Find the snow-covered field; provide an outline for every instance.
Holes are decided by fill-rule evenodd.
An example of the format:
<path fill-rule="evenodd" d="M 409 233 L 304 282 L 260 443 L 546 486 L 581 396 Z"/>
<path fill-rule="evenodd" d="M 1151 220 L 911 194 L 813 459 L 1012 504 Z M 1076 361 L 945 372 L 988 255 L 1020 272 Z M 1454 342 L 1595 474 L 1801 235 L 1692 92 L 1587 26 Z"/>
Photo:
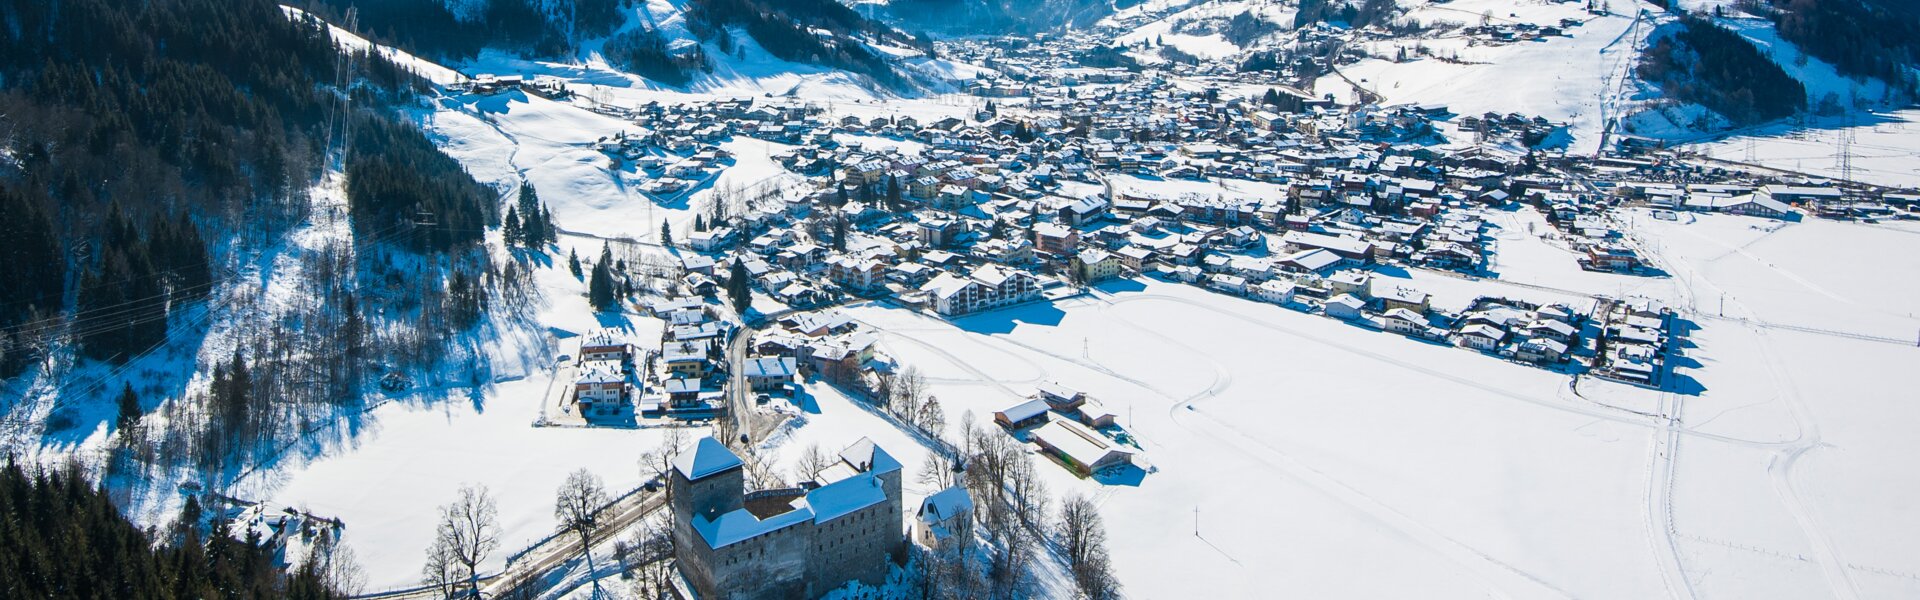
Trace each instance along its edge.
<path fill-rule="evenodd" d="M 1856 113 L 1850 120 L 1840 117 L 1814 119 L 1807 127 L 1784 122 L 1687 147 L 1719 160 L 1748 163 L 1821 177 L 1838 178 L 1842 175 L 1840 135 L 1843 130 L 1852 132 L 1853 180 L 1879 185 L 1903 187 L 1920 186 L 1920 163 L 1912 159 L 1920 149 L 1920 110 L 1909 109 L 1873 114 Z"/>
<path fill-rule="evenodd" d="M 1576 395 L 1564 376 L 1183 286 L 1123 281 L 1092 297 L 1002 311 L 949 323 L 879 306 L 856 309 L 855 316 L 882 331 L 886 351 L 927 374 L 944 404 L 984 417 L 1049 379 L 1086 390 L 1123 416 L 1157 470 L 1134 485 L 1102 486 L 1050 468 L 1052 490 L 1096 493 L 1112 526 L 1118 573 L 1138 597 L 1407 596 L 1748 597 L 1904 597 L 1920 591 L 1911 531 L 1920 526 L 1912 437 L 1899 433 L 1920 419 L 1898 383 L 1898 366 L 1920 358 L 1914 346 L 1742 324 L 1702 314 L 1682 362 L 1683 396 L 1583 380 Z M 1920 304 L 1920 267 L 1905 259 L 1871 264 L 1840 258 L 1909 248 L 1911 233 L 1824 222 L 1803 223 L 1769 233 L 1751 228 L 1776 222 L 1714 215 L 1688 224 L 1635 219 L 1644 237 L 1663 239 L 1659 255 L 1678 262 L 1676 278 L 1647 280 L 1632 292 L 1708 309 L 1727 291 L 1729 307 L 1772 322 L 1850 327 L 1862 333 L 1920 332 L 1909 311 Z M 1544 267 L 1551 252 L 1522 250 L 1504 275 L 1613 295 L 1622 285 L 1599 274 L 1583 281 Z M 1609 406 L 1665 406 L 1682 416 L 1675 442 L 1661 442 L 1660 421 Z M 1444 280 L 1479 287 L 1481 293 L 1577 295 L 1480 281 Z M 1509 261 L 1525 240 L 1501 239 Z"/>
<path fill-rule="evenodd" d="M 350 445 L 325 458 L 280 473 L 270 503 L 297 507 L 344 520 L 349 525 L 343 540 L 355 550 L 373 590 L 417 583 L 426 550 L 433 542 L 438 506 L 452 502 L 463 484 L 487 486 L 499 506 L 502 545 L 482 570 L 497 570 L 507 555 L 551 533 L 557 523 L 552 516 L 555 492 L 570 472 L 584 467 L 603 478 L 612 494 L 624 493 L 643 481 L 637 459 L 641 453 L 655 449 L 664 433 L 658 430 L 535 428 L 538 404 L 549 382 L 546 371 L 524 379 L 500 384 L 471 394 L 465 390 L 424 404 L 391 403 L 373 411 Z"/>

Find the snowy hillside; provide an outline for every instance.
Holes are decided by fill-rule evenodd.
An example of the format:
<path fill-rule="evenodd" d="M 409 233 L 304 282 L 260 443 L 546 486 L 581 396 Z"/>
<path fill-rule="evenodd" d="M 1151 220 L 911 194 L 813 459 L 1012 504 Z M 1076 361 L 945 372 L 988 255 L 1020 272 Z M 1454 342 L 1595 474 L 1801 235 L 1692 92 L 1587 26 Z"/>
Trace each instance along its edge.
<path fill-rule="evenodd" d="M 1229 76 L 1250 57 L 1282 50 L 1331 57 L 1328 70 L 1303 88 L 1350 104 L 1369 97 L 1383 104 L 1441 105 L 1460 115 L 1521 113 L 1565 125 L 1573 140 L 1567 151 L 1588 154 L 1598 150 L 1609 132 L 1676 142 L 1727 128 L 1727 120 L 1698 105 L 1674 101 L 1634 73 L 1642 53 L 1656 34 L 1674 29 L 1678 11 L 1725 12 L 1714 22 L 1746 39 L 1806 88 L 1808 111 L 1822 113 L 1899 108 L 1909 100 L 1880 79 L 1842 75 L 1832 65 L 1807 54 L 1779 36 L 1770 20 L 1730 10 L 1734 3 L 1711 0 L 1679 1 L 1673 9 L 1638 0 L 1604 3 L 1604 9 L 1592 9 L 1584 2 L 1512 2 L 1507 0 L 1397 1 L 1391 15 L 1359 30 L 1338 20 L 1309 24 L 1314 32 L 1295 29 L 1300 2 L 1267 0 L 1154 1 L 1117 11 L 1100 24 L 1118 33 L 1112 39 L 1145 64 L 1167 64 L 1156 48 L 1165 47 L 1222 67 L 1207 66 Z M 1449 131 L 1449 138 L 1463 142 L 1468 136 Z M 1334 8 L 1362 4 L 1333 2 Z"/>

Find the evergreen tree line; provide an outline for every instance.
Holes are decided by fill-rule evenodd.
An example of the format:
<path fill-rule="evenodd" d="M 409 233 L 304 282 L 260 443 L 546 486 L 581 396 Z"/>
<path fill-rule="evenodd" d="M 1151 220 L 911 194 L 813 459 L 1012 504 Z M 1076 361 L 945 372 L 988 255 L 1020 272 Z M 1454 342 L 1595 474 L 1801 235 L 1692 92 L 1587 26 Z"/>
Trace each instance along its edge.
<path fill-rule="evenodd" d="M 1771 0 L 1775 10 L 1773 20 L 1780 35 L 1809 54 L 1834 65 L 1840 73 L 1851 76 L 1877 78 L 1911 95 L 1920 87 L 1912 69 L 1920 59 L 1920 11 L 1908 0 Z"/>
<path fill-rule="evenodd" d="M 29 349 L 37 346 L 38 335 L 28 329 L 57 312 L 62 305 L 66 262 L 49 216 L 45 210 L 0 182 L 0 240 L 7 240 L 0 244 L 0 280 L 7 283 L 0 287 L 0 379 L 15 374 L 26 365 L 30 357 Z"/>
<path fill-rule="evenodd" d="M 689 24 L 701 37 L 710 39 L 723 35 L 727 27 L 741 27 L 762 47 L 775 57 L 790 61 L 818 64 L 866 74 L 884 83 L 897 83 L 897 75 L 883 58 L 870 51 L 852 35 L 861 31 L 885 35 L 891 31 L 883 25 L 871 22 L 836 0 L 690 0 L 686 7 Z M 824 39 L 813 32 L 816 28 L 833 33 Z"/>
<path fill-rule="evenodd" d="M 345 0 L 307 0 L 296 4 L 334 23 L 341 23 L 349 7 L 358 9 L 359 32 L 375 40 L 402 48 L 418 55 L 448 61 L 474 58 L 482 49 L 495 48 L 530 56 L 552 57 L 570 52 L 578 40 L 604 36 L 621 24 L 620 6 L 632 2 L 621 0 L 489 0 L 470 3 L 477 8 L 469 14 L 454 14 L 445 0 L 383 0 L 376 2 Z M 569 23 L 574 37 L 569 40 Z"/>
<path fill-rule="evenodd" d="M 1253 10 L 1237 14 L 1229 20 L 1220 32 L 1223 37 L 1239 46 L 1244 47 L 1253 43 L 1266 36 L 1280 31 L 1280 25 L 1267 20 L 1258 15 Z"/>
<path fill-rule="evenodd" d="M 557 241 L 557 229 L 554 223 L 550 209 L 538 199 L 536 190 L 529 184 L 523 184 L 519 189 L 516 203 L 510 207 L 502 225 L 506 243 L 510 246 L 537 249 Z"/>
<path fill-rule="evenodd" d="M 270 234 L 295 222 L 305 206 L 303 189 L 321 173 L 324 155 L 338 128 L 337 50 L 321 22 L 291 18 L 272 0 L 0 0 L 0 129 L 15 157 L 0 166 L 0 226 L 10 241 L 0 294 L 0 378 L 16 375 L 44 349 L 55 324 L 66 320 L 86 357 L 125 361 L 165 338 L 167 317 L 206 292 L 211 282 L 207 244 L 244 230 Z M 413 128 L 402 126 L 382 108 L 423 88 L 423 81 L 381 57 L 354 55 L 360 80 L 350 89 L 361 106 L 356 203 L 416 215 L 425 210 L 441 223 L 484 223 L 484 191 Z M 68 292 L 76 292 L 78 312 L 63 320 Z M 403 156 L 368 156 L 398 147 Z M 427 247 L 453 245 L 441 238 Z M 398 191 L 394 198 L 370 196 Z"/>
<path fill-rule="evenodd" d="M 311 562 L 286 574 L 274 566 L 274 554 L 252 533 L 244 540 L 234 538 L 225 521 L 216 521 L 204 539 L 199 530 L 199 508 L 191 498 L 179 521 L 167 531 L 144 530 L 123 518 L 104 489 L 93 486 L 75 467 L 30 471 L 10 459 L 0 475 L 0 544 L 0 597 L 49 599 L 86 598 L 203 599 L 283 598 L 305 600 L 345 598 Z"/>
<path fill-rule="evenodd" d="M 1738 124 L 1754 123 L 1793 115 L 1806 107 L 1806 91 L 1803 84 L 1793 78 L 1746 39 L 1700 16 L 1687 16 L 1682 19 L 1679 29 L 1657 39 L 1642 56 L 1636 71 L 1641 78 L 1658 84 L 1667 95 L 1682 101 L 1700 104 Z"/>
<path fill-rule="evenodd" d="M 472 179 L 459 162 L 438 150 L 415 126 L 363 112 L 354 115 L 350 155 L 346 164 L 346 188 L 357 233 L 362 237 L 386 239 L 389 234 L 404 232 L 398 243 L 417 251 L 442 252 L 470 247 L 483 240 L 485 227 L 490 223 L 493 191 Z"/>
<path fill-rule="evenodd" d="M 921 28 L 972 35 L 983 33 L 1027 34 L 1055 30 L 1065 27 L 1087 27 L 1110 15 L 1116 10 L 1139 4 L 1138 0 L 1103 1 L 1099 0 L 896 0 L 885 5 L 892 14 Z"/>
<path fill-rule="evenodd" d="M 637 27 L 612 37 L 604 44 L 602 52 L 615 65 L 626 71 L 656 81 L 676 86 L 686 84 L 694 73 L 703 72 L 709 68 L 708 58 L 702 46 L 694 45 L 683 53 L 670 50 L 664 37 L 655 28 Z M 732 37 L 723 30 L 718 33 L 723 51 L 731 45 Z"/>
<path fill-rule="evenodd" d="M 145 232 L 115 206 L 111 210 L 107 233 L 100 246 L 99 270 L 88 272 L 79 286 L 78 307 L 80 314 L 94 316 L 80 323 L 73 333 L 82 356 L 117 364 L 164 341 L 170 313 L 206 296 L 213 284 L 206 246 L 196 225 L 183 213 L 170 220 L 156 220 Z"/>
<path fill-rule="evenodd" d="M 1319 22 L 1344 22 L 1355 29 L 1372 25 L 1388 26 L 1398 10 L 1394 0 L 1300 0 L 1294 23 L 1294 28 L 1303 28 Z"/>

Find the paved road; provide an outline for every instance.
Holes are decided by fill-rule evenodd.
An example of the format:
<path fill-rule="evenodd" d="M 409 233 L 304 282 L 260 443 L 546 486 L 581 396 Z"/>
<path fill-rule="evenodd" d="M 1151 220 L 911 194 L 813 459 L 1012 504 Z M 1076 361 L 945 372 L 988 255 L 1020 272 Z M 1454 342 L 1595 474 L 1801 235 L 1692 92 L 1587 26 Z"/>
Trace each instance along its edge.
<path fill-rule="evenodd" d="M 523 555 L 520 561 L 508 566 L 501 574 L 490 579 L 482 589 L 484 597 L 496 597 L 507 595 L 520 586 L 543 581 L 548 573 L 581 555 L 581 542 L 577 535 L 562 533 Z M 640 520 L 665 506 L 665 493 L 643 491 L 609 508 L 612 514 L 608 519 L 603 541 L 610 535 L 616 535 Z"/>
<path fill-rule="evenodd" d="M 522 554 L 519 560 L 509 565 L 501 572 L 480 575 L 479 579 L 483 597 L 499 597 L 519 586 L 542 581 L 552 571 L 579 556 L 581 551 L 579 538 L 569 533 L 556 530 L 552 536 Z M 616 535 L 640 520 L 665 506 L 665 494 L 643 490 L 605 509 L 612 512 L 608 517 L 608 535 Z M 355 600 L 395 600 L 411 598 L 438 598 L 438 590 L 431 585 L 372 593 L 356 596 Z"/>

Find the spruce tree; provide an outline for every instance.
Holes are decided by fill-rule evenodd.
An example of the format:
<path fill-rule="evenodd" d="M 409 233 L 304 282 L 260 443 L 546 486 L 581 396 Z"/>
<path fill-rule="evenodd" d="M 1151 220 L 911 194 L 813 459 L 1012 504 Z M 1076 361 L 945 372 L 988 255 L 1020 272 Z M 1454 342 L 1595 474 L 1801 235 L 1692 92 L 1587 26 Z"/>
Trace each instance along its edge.
<path fill-rule="evenodd" d="M 118 417 L 116 423 L 117 429 L 124 434 L 132 429 L 139 421 L 143 414 L 136 394 L 129 383 L 123 383 L 123 389 L 117 400 L 118 408 Z"/>
<path fill-rule="evenodd" d="M 594 309 L 600 311 L 612 309 L 615 305 L 610 261 L 602 260 L 594 266 L 589 284 L 589 300 Z"/>
<path fill-rule="evenodd" d="M 570 249 L 569 253 L 568 262 L 569 271 L 576 278 L 582 277 L 582 269 L 576 252 Z"/>
<path fill-rule="evenodd" d="M 729 273 L 727 284 L 728 293 L 734 309 L 738 314 L 745 316 L 751 304 L 751 291 L 749 285 L 749 275 L 743 261 L 735 258 Z"/>
<path fill-rule="evenodd" d="M 670 223 L 663 218 L 660 229 L 660 245 L 667 247 L 673 247 L 674 243 Z"/>
<path fill-rule="evenodd" d="M 503 235 L 507 246 L 511 247 L 528 245 L 524 230 L 517 206 L 510 206 L 503 223 Z"/>

